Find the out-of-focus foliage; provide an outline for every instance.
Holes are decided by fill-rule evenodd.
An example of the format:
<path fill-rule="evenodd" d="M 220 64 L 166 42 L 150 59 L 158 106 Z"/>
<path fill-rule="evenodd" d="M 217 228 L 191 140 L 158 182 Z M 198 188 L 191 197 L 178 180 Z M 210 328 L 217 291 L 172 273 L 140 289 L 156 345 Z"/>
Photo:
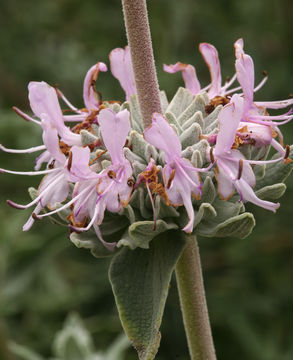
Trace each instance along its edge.
<path fill-rule="evenodd" d="M 113 343 L 106 352 L 103 353 L 94 351 L 93 341 L 91 336 L 87 329 L 84 326 L 81 320 L 77 314 L 72 313 L 68 317 L 65 322 L 63 329 L 57 332 L 53 342 L 52 350 L 55 357 L 49 359 L 54 360 L 123 360 L 125 351 L 130 345 L 129 341 L 125 335 L 119 336 Z M 44 360 L 44 358 L 24 346 L 19 345 L 11 341 L 8 345 L 9 350 L 16 355 L 22 360 Z"/>
<path fill-rule="evenodd" d="M 0 208 L 1 229 L 0 244 L 0 307 L 2 322 L 0 329 L 0 359 L 11 360 L 20 358 L 11 352 L 8 345 L 11 341 L 27 348 L 47 359 L 52 355 L 51 347 L 56 334 L 62 327 L 68 313 L 74 311 L 80 314 L 94 342 L 93 347 L 102 351 L 110 347 L 114 340 L 122 331 L 107 275 L 109 260 L 94 258 L 85 250 L 75 248 L 67 238 L 67 228 L 53 226 L 45 219 L 26 234 L 20 230 L 30 212 L 11 209 L 4 203 L 7 198 L 22 203 L 30 201 L 26 190 L 28 186 L 37 186 L 40 179 L 2 174 L 1 179 Z M 293 181 L 289 178 L 287 182 L 288 189 L 276 215 L 251 205 L 249 209 L 256 215 L 257 225 L 251 236 L 245 240 L 227 239 L 200 239 L 201 250 L 210 316 L 219 359 L 288 360 L 293 358 L 292 334 L 293 330 L 293 248 L 292 221 Z M 52 84 L 57 83 L 76 106 L 82 106 L 82 87 L 83 77 L 88 68 L 98 60 L 108 62 L 108 55 L 112 48 L 126 45 L 120 1 L 111 0 L 43 0 L 1 1 L 0 22 L 0 142 L 9 147 L 22 148 L 40 144 L 40 129 L 18 118 L 9 108 L 13 105 L 28 109 L 26 85 L 31 80 L 44 80 Z M 179 61 L 195 64 L 202 84 L 208 84 L 208 72 L 197 50 L 198 43 L 204 41 L 213 43 L 219 50 L 224 76 L 233 74 L 234 51 L 233 42 L 240 37 L 244 38 L 246 52 L 254 57 L 257 81 L 261 79 L 261 71 L 265 69 L 269 74 L 269 80 L 256 99 L 270 100 L 283 99 L 293 92 L 293 29 L 291 23 L 293 4 L 291 0 L 206 1 L 202 0 L 149 0 L 148 4 L 160 86 L 171 97 L 182 82 L 180 75 L 163 74 L 162 64 Z M 172 282 L 162 327 L 162 341 L 157 360 L 187 360 L 188 356 L 177 296 L 176 285 Z M 31 169 L 34 155 L 0 154 L 0 167 L 22 170 Z M 123 94 L 117 81 L 108 74 L 101 74 L 97 84 L 106 99 L 123 99 Z M 293 143 L 293 123 L 282 127 L 286 143 Z M 133 349 L 127 349 L 125 360 L 137 359 Z"/>

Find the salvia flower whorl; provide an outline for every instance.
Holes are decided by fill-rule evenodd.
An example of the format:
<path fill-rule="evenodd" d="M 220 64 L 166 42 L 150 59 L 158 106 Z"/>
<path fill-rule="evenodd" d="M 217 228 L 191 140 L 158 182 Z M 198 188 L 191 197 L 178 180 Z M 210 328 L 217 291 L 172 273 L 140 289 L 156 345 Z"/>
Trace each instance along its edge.
<path fill-rule="evenodd" d="M 170 73 L 181 71 L 186 88 L 180 88 L 169 103 L 163 90 L 160 95 L 163 114 L 154 113 L 151 126 L 144 130 L 137 99 L 128 46 L 124 49 L 114 49 L 110 55 L 111 72 L 120 83 L 126 94 L 126 101 L 122 104 L 117 101 L 104 101 L 95 86 L 99 73 L 107 71 L 107 66 L 100 61 L 90 68 L 84 80 L 83 93 L 85 108 L 79 109 L 72 105 L 60 90 L 42 82 L 32 82 L 28 85 L 32 117 L 15 108 L 17 114 L 39 126 L 42 132 L 43 144 L 33 148 L 22 150 L 9 149 L 1 145 L 1 150 L 12 153 L 43 152 L 36 158 L 35 171 L 21 172 L 1 169 L 1 173 L 13 173 L 21 175 L 45 175 L 37 189 L 29 188 L 32 201 L 26 205 L 21 205 L 8 200 L 8 204 L 18 209 L 35 208 L 22 229 L 28 231 L 35 221 L 48 216 L 60 220 L 69 227 L 71 240 L 76 246 L 90 248 L 95 256 L 109 256 L 123 246 L 148 248 L 151 240 L 161 233 L 173 229 L 180 229 L 188 233 L 194 232 L 202 236 L 234 236 L 242 238 L 249 235 L 255 224 L 253 215 L 245 211 L 245 203 L 250 202 L 265 209 L 275 212 L 279 206 L 276 200 L 284 194 L 286 187 L 283 182 L 292 170 L 292 146 L 285 146 L 280 126 L 290 121 L 293 117 L 291 109 L 284 114 L 271 116 L 266 109 L 282 109 L 293 105 L 293 99 L 268 102 L 254 102 L 254 93 L 267 81 L 267 75 L 256 87 L 254 83 L 254 66 L 252 58 L 244 52 L 242 38 L 235 43 L 236 60 L 235 64 L 236 72 L 229 82 L 222 84 L 218 51 L 211 45 L 206 43 L 200 44 L 200 51 L 210 71 L 211 83 L 202 89 L 194 67 L 180 62 L 163 68 Z M 72 113 L 61 109 L 59 98 L 63 101 Z M 267 159 L 271 147 L 275 153 Z M 237 80 L 239 85 L 231 89 L 232 84 Z"/>

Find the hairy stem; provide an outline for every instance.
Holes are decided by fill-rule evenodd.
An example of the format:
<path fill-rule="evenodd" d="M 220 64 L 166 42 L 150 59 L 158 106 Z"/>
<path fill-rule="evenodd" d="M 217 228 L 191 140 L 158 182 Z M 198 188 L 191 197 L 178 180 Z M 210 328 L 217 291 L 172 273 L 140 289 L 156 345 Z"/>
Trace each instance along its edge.
<path fill-rule="evenodd" d="M 151 124 L 152 118 L 152 113 L 157 112 L 162 113 L 159 93 L 159 89 L 154 60 L 149 24 L 146 4 L 146 0 L 122 0 L 123 9 L 128 42 L 129 45 L 137 92 L 138 99 L 143 120 L 144 129 Z"/>
<path fill-rule="evenodd" d="M 201 267 L 198 244 L 195 236 L 188 236 L 187 244 L 176 266 L 176 277 L 180 300 L 180 302 L 190 355 L 192 360 L 215 360 L 216 356 L 212 336 L 209 320 Z"/>

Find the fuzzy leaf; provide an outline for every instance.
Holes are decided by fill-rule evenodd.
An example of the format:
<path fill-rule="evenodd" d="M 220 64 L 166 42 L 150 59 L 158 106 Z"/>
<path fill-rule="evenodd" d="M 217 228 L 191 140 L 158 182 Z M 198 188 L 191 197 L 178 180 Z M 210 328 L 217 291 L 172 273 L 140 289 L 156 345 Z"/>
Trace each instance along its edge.
<path fill-rule="evenodd" d="M 195 214 L 194 227 L 196 227 L 201 221 L 203 219 L 208 217 L 209 219 L 217 216 L 217 213 L 213 207 L 213 206 L 208 203 L 202 203 L 199 208 L 198 212 Z"/>
<path fill-rule="evenodd" d="M 157 352 L 159 345 L 161 336 L 159 331 L 171 277 L 177 261 L 180 256 L 185 244 L 184 240 L 177 231 L 170 231 L 160 235 L 152 241 L 148 250 L 141 249 L 131 250 L 125 248 L 116 256 L 112 260 L 109 271 L 109 275 L 113 290 L 121 321 L 126 333 L 133 345 L 136 349 L 140 360 L 153 360 Z"/>
<path fill-rule="evenodd" d="M 200 168 L 203 166 L 203 160 L 201 154 L 198 150 L 193 150 L 191 158 L 191 161 L 194 166 Z"/>
<path fill-rule="evenodd" d="M 131 198 L 130 205 L 140 210 L 142 217 L 147 219 L 151 217 L 152 215 L 151 211 L 146 208 L 145 203 L 145 193 L 143 188 L 142 187 L 138 187 L 133 193 Z"/>
<path fill-rule="evenodd" d="M 219 113 L 223 107 L 222 105 L 218 105 L 213 112 L 208 115 L 208 116 L 204 118 L 204 122 L 205 126 L 204 133 L 209 133 L 215 127 L 216 121 L 217 123 Z"/>
<path fill-rule="evenodd" d="M 207 176 L 204 182 L 202 189 L 202 196 L 200 201 L 203 203 L 213 203 L 214 200 L 216 196 L 216 190 L 211 178 L 212 177 Z"/>
<path fill-rule="evenodd" d="M 205 115 L 205 105 L 206 105 L 204 97 L 201 95 L 197 95 L 191 103 L 183 112 L 179 117 L 178 120 L 179 124 L 183 124 L 182 125 L 190 119 L 195 113 L 200 112 L 200 113 Z"/>
<path fill-rule="evenodd" d="M 188 90 L 184 88 L 180 87 L 171 101 L 166 111 L 166 112 L 170 112 L 174 114 L 176 118 L 181 115 L 181 114 L 191 103 L 193 99 L 193 97 L 189 90 Z"/>
<path fill-rule="evenodd" d="M 136 95 L 132 95 L 131 94 L 129 103 L 130 109 L 131 119 L 130 117 L 131 123 L 131 128 L 141 133 L 143 132 L 142 124 L 143 124 L 142 116 L 141 114 L 139 105 L 138 100 Z"/>
<path fill-rule="evenodd" d="M 206 159 L 206 155 L 207 149 L 209 146 L 208 142 L 204 139 L 202 139 L 197 143 L 192 146 L 192 147 L 194 151 L 197 150 L 199 151 L 205 163 L 206 161 L 207 163 Z"/>
<path fill-rule="evenodd" d="M 256 194 L 259 198 L 265 200 L 269 201 L 273 201 L 281 197 L 282 197 L 286 190 L 286 185 L 283 183 L 279 183 L 269 186 L 267 186 L 257 191 Z"/>
<path fill-rule="evenodd" d="M 237 194 L 234 201 L 227 201 L 221 200 L 218 198 L 214 201 L 213 205 L 217 212 L 218 216 L 214 219 L 217 224 L 221 223 L 233 217 L 238 216 L 243 206 L 242 202 L 237 201 L 238 197 L 238 195 Z"/>
<path fill-rule="evenodd" d="M 158 219 L 162 218 L 171 217 L 179 217 L 179 215 L 178 211 L 174 207 L 167 205 L 164 199 L 159 196 L 157 196 L 155 202 L 155 206 L 157 217 Z"/>
<path fill-rule="evenodd" d="M 165 92 L 166 91 L 160 91 L 160 100 L 163 113 L 165 112 L 169 104 L 168 101 L 167 96 Z"/>
<path fill-rule="evenodd" d="M 80 132 L 81 138 L 81 142 L 83 146 L 85 146 L 94 142 L 97 140 L 98 140 L 98 138 L 90 132 L 86 130 L 81 130 Z"/>
<path fill-rule="evenodd" d="M 132 152 L 142 158 L 144 158 L 146 148 L 148 144 L 145 140 L 143 136 L 136 131 L 131 131 L 130 136 L 130 144 L 132 148 Z"/>
<path fill-rule="evenodd" d="M 203 117 L 202 112 L 198 111 L 197 112 L 192 115 L 194 116 L 192 116 L 182 124 L 182 129 L 184 130 L 190 127 L 193 123 L 198 123 L 202 130 L 204 127 L 204 121 Z"/>
<path fill-rule="evenodd" d="M 240 238 L 244 238 L 248 236 L 251 232 L 255 224 L 255 220 L 253 214 L 247 212 L 240 215 L 231 218 L 225 221 L 214 227 L 212 227 L 207 223 L 201 223 L 197 229 L 197 233 L 202 236 L 209 237 L 226 237 L 230 236 Z"/>
<path fill-rule="evenodd" d="M 111 251 L 106 248 L 97 237 L 97 235 L 93 232 L 87 232 L 81 233 L 79 234 L 74 232 L 70 234 L 70 239 L 73 244 L 77 247 L 79 248 L 83 248 L 91 250 L 91 252 L 95 257 L 100 258 L 113 256 L 117 251 L 118 250 Z"/>
<path fill-rule="evenodd" d="M 150 241 L 157 236 L 162 233 L 172 229 L 176 229 L 179 227 L 174 223 L 167 223 L 159 218 L 156 223 L 156 227 L 154 230 L 154 221 L 141 221 L 133 223 L 129 228 L 129 235 L 134 241 L 137 247 L 140 247 L 148 250 Z"/>
<path fill-rule="evenodd" d="M 293 162 L 288 162 L 290 163 L 284 164 L 281 160 L 280 162 L 269 164 L 266 165 L 266 168 L 265 175 L 262 179 L 258 181 L 256 185 L 255 190 L 258 190 L 266 186 L 272 185 L 278 183 L 284 182 L 285 180 L 290 174 L 293 168 Z M 293 156 L 293 145 L 291 145 L 290 150 L 290 158 L 292 158 Z M 279 157 L 279 154 L 275 154 L 272 158 L 273 159 Z"/>
<path fill-rule="evenodd" d="M 168 120 L 169 124 L 174 125 L 176 128 L 176 132 L 180 134 L 181 132 L 182 134 L 182 129 L 177 120 L 176 119 L 175 115 L 171 112 L 169 111 L 168 110 L 165 114 L 166 119 Z"/>
<path fill-rule="evenodd" d="M 197 143 L 201 134 L 201 127 L 197 124 L 195 123 L 192 125 L 187 129 L 180 135 L 180 140 L 182 147 L 182 149 L 185 149 L 187 147 Z"/>

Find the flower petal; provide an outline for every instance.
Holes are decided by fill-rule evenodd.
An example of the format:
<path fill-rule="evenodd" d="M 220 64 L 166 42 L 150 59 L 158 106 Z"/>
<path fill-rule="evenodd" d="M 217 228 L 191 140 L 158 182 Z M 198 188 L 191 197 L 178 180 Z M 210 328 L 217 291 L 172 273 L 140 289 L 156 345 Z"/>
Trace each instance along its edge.
<path fill-rule="evenodd" d="M 238 39 L 234 44 L 235 52 L 236 59 L 240 58 L 244 53 L 243 46 L 244 48 L 244 42 L 242 38 Z"/>
<path fill-rule="evenodd" d="M 125 162 L 123 173 L 123 178 L 120 180 L 122 181 L 117 184 L 117 189 L 118 191 L 121 204 L 125 207 L 128 203 L 130 201 L 130 197 L 132 192 L 132 184 L 129 184 L 128 181 L 132 176 L 132 169 L 129 163 Z"/>
<path fill-rule="evenodd" d="M 42 123 L 41 123 L 43 130 L 43 141 L 48 151 L 53 158 L 60 163 L 64 165 L 66 161 L 66 157 L 65 156 L 61 151 L 59 146 L 59 142 L 58 133 L 56 129 L 50 120 L 49 116 L 45 113 L 43 113 L 42 116 Z"/>
<path fill-rule="evenodd" d="M 218 185 L 218 191 L 219 195 L 222 200 L 227 200 L 233 196 L 234 192 L 234 188 L 232 179 L 231 175 L 227 174 L 225 165 L 220 161 L 218 161 L 216 170 L 215 175 Z"/>
<path fill-rule="evenodd" d="M 62 169 L 57 175 L 53 174 L 48 175 L 43 178 L 38 188 L 38 192 L 41 196 L 40 202 L 43 207 L 48 206 L 51 208 L 55 208 L 56 204 L 63 202 L 67 198 L 69 190 L 69 185 L 68 178 L 66 175 L 65 170 Z M 52 185 L 54 181 L 55 185 L 53 187 Z M 58 180 L 56 183 L 56 178 Z M 48 189 L 50 186 L 50 190 Z M 44 193 L 44 195 L 41 194 Z"/>
<path fill-rule="evenodd" d="M 200 92 L 201 88 L 199 81 L 196 74 L 196 70 L 195 70 L 194 66 L 188 64 L 184 64 L 180 62 L 176 62 L 178 63 L 172 65 L 172 64 L 168 66 L 164 64 L 163 68 L 165 72 L 171 73 L 175 73 L 180 71 L 182 72 L 182 76 L 185 84 L 185 87 L 190 90 L 190 92 L 194 95 L 198 94 Z"/>
<path fill-rule="evenodd" d="M 128 46 L 126 46 L 125 49 L 121 48 L 117 48 L 111 51 L 110 56 L 109 54 L 111 71 L 113 75 L 119 82 L 126 94 L 126 100 L 128 101 L 131 95 L 136 94 L 136 89 L 134 76 L 132 66 L 130 54 L 130 50 Z"/>
<path fill-rule="evenodd" d="M 248 55 L 244 53 L 243 48 L 243 42 L 241 38 L 234 44 L 235 48 L 236 61 L 235 64 L 236 69 L 237 79 L 241 86 L 243 91 L 245 102 L 244 108 L 244 112 L 248 111 L 253 106 L 254 86 L 254 64 L 252 58 Z"/>
<path fill-rule="evenodd" d="M 127 136 L 130 130 L 130 115 L 127 109 L 123 110 L 116 114 L 114 111 L 108 108 L 103 110 L 99 114 L 98 119 L 100 126 L 103 139 L 105 145 L 110 154 L 113 164 L 121 164 L 125 162 L 125 158 L 123 152 L 123 148 L 125 144 Z"/>
<path fill-rule="evenodd" d="M 46 150 L 35 159 L 35 166 L 34 168 L 36 171 L 40 169 L 43 163 L 50 163 L 53 159 L 50 153 Z"/>
<path fill-rule="evenodd" d="M 293 105 L 293 99 L 288 99 L 286 100 L 277 101 L 273 101 L 255 102 L 255 104 L 256 106 L 261 107 L 272 109 L 279 109 L 287 107 L 291 105 Z"/>
<path fill-rule="evenodd" d="M 83 97 L 85 105 L 88 110 L 94 110 L 98 109 L 100 104 L 94 87 L 96 81 L 98 77 L 98 75 L 100 71 L 105 72 L 107 71 L 107 66 L 102 62 L 98 62 L 98 63 L 92 66 L 88 71 L 85 77 L 83 87 Z"/>
<path fill-rule="evenodd" d="M 243 99 L 237 94 L 232 96 L 230 103 L 224 106 L 224 107 L 220 112 L 218 117 L 220 128 L 217 138 L 214 154 L 216 157 L 229 152 L 235 140 L 235 136 L 242 116 L 243 103 Z"/>
<path fill-rule="evenodd" d="M 59 103 L 57 94 L 55 89 L 46 83 L 47 82 L 41 81 L 43 82 L 30 82 L 28 86 L 29 94 L 29 99 L 31 108 L 35 115 L 40 118 L 43 113 L 47 113 L 52 120 L 53 118 L 56 122 L 55 127 L 64 125 L 62 118 L 62 112 Z"/>
<path fill-rule="evenodd" d="M 255 194 L 253 190 L 249 185 L 244 179 L 240 179 L 240 180 L 235 181 L 235 186 L 243 201 L 248 201 L 253 203 L 268 210 L 275 212 L 279 208 L 280 204 L 267 201 L 259 199 Z"/>
<path fill-rule="evenodd" d="M 66 144 L 71 145 L 81 145 L 81 139 L 79 134 L 75 134 L 71 132 L 69 128 L 65 126 L 62 113 L 58 99 L 56 91 L 53 87 L 49 86 L 46 82 L 30 82 L 28 86 L 29 91 L 29 95 L 30 105 L 34 113 L 36 114 L 40 119 L 45 112 L 54 126 L 57 130 L 59 134 Z"/>
<path fill-rule="evenodd" d="M 161 150 L 165 151 L 165 159 L 167 163 L 171 163 L 174 159 L 174 157 L 181 157 L 181 153 L 182 147 L 179 138 L 164 116 L 158 113 L 154 113 L 152 119 L 152 125 L 144 131 L 144 136 L 145 140 L 154 146 Z"/>
<path fill-rule="evenodd" d="M 198 190 L 194 187 L 187 180 L 183 175 L 181 170 L 175 167 L 175 175 L 169 188 L 167 189 L 169 181 L 174 169 L 170 166 L 166 165 L 164 168 L 164 180 L 166 188 L 166 192 L 171 203 L 176 206 L 179 206 L 183 204 L 187 212 L 189 219 L 188 223 L 183 229 L 185 232 L 190 233 L 193 231 L 194 217 L 194 210 L 192 205 L 191 194 L 193 189 L 195 194 Z M 198 176 L 198 174 L 191 172 L 188 175 L 192 176 L 194 181 L 198 181 L 199 180 L 193 177 Z"/>
<path fill-rule="evenodd" d="M 91 169 L 89 165 L 90 153 L 90 149 L 87 147 L 83 148 L 75 146 L 74 145 L 71 149 L 72 157 L 72 163 L 70 169 L 69 178 L 70 176 L 70 181 L 75 182 L 79 181 L 92 180 L 97 180 L 99 179 L 99 175 L 93 171 Z"/>
<path fill-rule="evenodd" d="M 264 125 L 256 124 L 248 122 L 240 122 L 239 126 L 238 131 L 240 131 L 242 136 L 246 136 L 255 141 L 253 145 L 257 148 L 267 145 L 271 144 L 272 140 L 272 135 L 273 135 L 271 127 Z"/>
<path fill-rule="evenodd" d="M 84 195 L 76 200 L 74 204 L 73 215 L 74 218 L 77 223 L 82 223 L 85 218 L 89 216 L 91 210 L 95 208 L 96 205 L 97 195 L 96 189 L 97 181 L 92 180 L 88 181 L 76 182 L 73 193 L 73 197 L 77 197 L 81 193 L 85 191 Z"/>
<path fill-rule="evenodd" d="M 216 49 L 213 45 L 206 43 L 202 43 L 199 45 L 199 49 L 209 69 L 211 78 L 211 86 L 208 92 L 209 97 L 212 98 L 218 95 L 220 95 L 221 91 L 221 81 L 222 83 L 220 64 L 217 50 Z"/>

